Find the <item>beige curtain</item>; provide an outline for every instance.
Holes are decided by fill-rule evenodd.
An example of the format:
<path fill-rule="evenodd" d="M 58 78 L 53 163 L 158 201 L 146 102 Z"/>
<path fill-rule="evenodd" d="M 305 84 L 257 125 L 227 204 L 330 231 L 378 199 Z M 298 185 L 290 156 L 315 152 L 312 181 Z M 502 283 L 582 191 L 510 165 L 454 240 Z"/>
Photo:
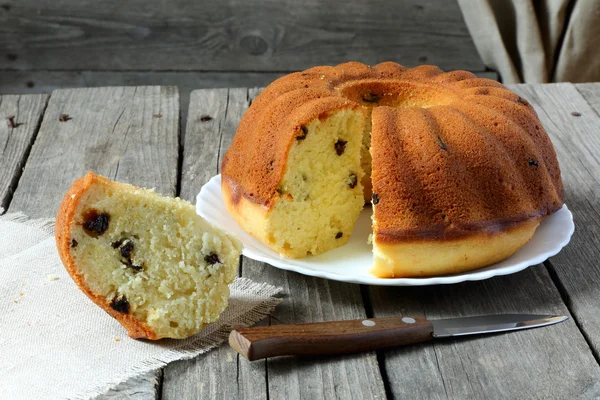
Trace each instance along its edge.
<path fill-rule="evenodd" d="M 600 0 L 458 0 L 460 7 L 468 28 L 483 62 L 490 68 L 497 71 L 504 83 L 512 83 L 579 82 L 600 82 Z"/>

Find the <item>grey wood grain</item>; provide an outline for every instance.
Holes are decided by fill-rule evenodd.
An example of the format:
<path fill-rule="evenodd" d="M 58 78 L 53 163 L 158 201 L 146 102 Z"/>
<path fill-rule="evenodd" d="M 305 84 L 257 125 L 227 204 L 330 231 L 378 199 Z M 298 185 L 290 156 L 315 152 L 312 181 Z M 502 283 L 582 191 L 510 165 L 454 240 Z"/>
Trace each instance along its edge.
<path fill-rule="evenodd" d="M 483 65 L 471 39 L 456 1 L 437 0 L 425 2 L 418 0 L 393 1 L 385 0 L 364 1 L 284 0 L 230 0 L 223 2 L 182 0 L 157 2 L 108 0 L 101 3 L 95 1 L 7 0 L 10 7 L 0 9 L 0 69 L 105 70 L 280 71 L 291 71 L 321 64 L 332 64 L 355 59 L 371 64 L 391 59 L 409 65 L 429 63 L 448 69 L 484 70 Z"/>
<path fill-rule="evenodd" d="M 596 356 L 600 358 L 600 287 L 596 284 L 600 278 L 600 267 L 598 263 L 600 254 L 600 84 L 574 85 L 565 83 L 550 85 L 518 85 L 511 88 L 529 100 L 536 109 L 555 146 L 561 168 L 561 172 L 566 194 L 566 203 L 573 214 L 576 228 L 571 241 L 559 254 L 551 258 L 549 266 L 557 278 L 566 300 L 581 329 L 592 347 Z M 577 116 L 573 112 L 582 114 Z"/>
<path fill-rule="evenodd" d="M 600 94 L 599 83 L 584 83 L 582 84 L 576 84 L 575 86 L 588 103 L 595 111 L 600 116 Z"/>
<path fill-rule="evenodd" d="M 354 398 L 385 398 L 385 390 L 374 353 L 317 360 L 288 358 L 250 363 L 237 355 L 225 344 L 214 351 L 193 360 L 174 363 L 166 368 L 163 384 L 163 398 L 269 398 L 273 399 Z M 219 161 L 231 142 L 240 119 L 252 99 L 259 93 L 260 89 L 219 89 L 193 91 L 185 140 L 181 188 L 182 198 L 194 199 L 201 186 L 216 172 Z M 307 277 L 279 270 L 265 264 L 243 257 L 240 274 L 256 281 L 264 281 L 284 288 L 287 297 L 264 323 L 278 324 L 283 323 L 320 321 L 334 319 L 365 318 L 365 312 L 358 286 Z M 213 120 L 207 120 L 203 117 L 210 116 Z M 360 389 L 355 382 L 361 382 Z M 198 383 L 198 375 L 203 383 Z M 211 379 L 218 375 L 221 379 Z"/>
<path fill-rule="evenodd" d="M 197 89 L 208 88 L 247 87 L 264 87 L 285 73 L 221 72 L 142 72 L 120 71 L 1 71 L 0 76 L 0 93 L 13 94 L 48 93 L 56 89 L 66 88 L 120 86 L 170 85 L 179 87 L 180 93 L 180 104 L 182 128 L 185 128 L 189 104 L 190 92 Z"/>
<path fill-rule="evenodd" d="M 0 215 L 2 212 L 1 208 L 6 208 L 12 197 L 13 192 L 16 186 L 38 131 L 45 107 L 48 99 L 47 95 L 5 95 L 0 97 Z"/>
<path fill-rule="evenodd" d="M 567 192 L 567 202 L 574 211 L 576 221 L 594 221 L 581 228 L 579 224 L 571 244 L 551 260 L 561 281 L 556 284 L 565 286 L 570 310 L 576 319 L 549 328 L 447 342 L 441 341 L 435 343 L 383 352 L 385 367 L 392 391 L 396 397 L 437 398 L 591 398 L 600 396 L 599 368 L 587 343 L 575 322 L 583 327 L 583 335 L 595 337 L 595 353 L 600 335 L 597 298 L 600 294 L 594 283 L 598 268 L 595 263 L 599 255 L 597 245 L 600 231 L 598 221 L 600 164 L 597 157 L 600 141 L 594 132 L 600 124 L 597 116 L 572 85 L 518 85 L 510 87 L 531 102 L 537 110 L 557 149 Z M 485 281 L 435 287 L 395 289 L 370 287 L 375 315 L 424 314 L 433 319 L 459 316 L 508 312 L 569 314 L 560 294 L 544 266 L 537 266 L 517 274 Z M 582 118 L 571 115 L 572 111 L 582 112 Z"/>
<path fill-rule="evenodd" d="M 600 394 L 600 369 L 589 347 L 574 321 L 570 320 L 550 327 L 493 335 L 467 337 L 463 339 L 441 340 L 411 347 L 389 350 L 382 353 L 392 392 L 396 398 L 421 398 L 425 399 L 466 398 L 504 399 L 523 398 L 557 399 L 572 398 L 597 398 Z M 570 314 L 544 266 L 535 266 L 519 273 L 477 282 L 414 288 L 370 287 L 375 316 L 422 314 L 431 319 L 501 313 Z"/>
<path fill-rule="evenodd" d="M 159 193 L 175 195 L 177 178 L 179 119 L 179 97 L 177 87 L 140 87 L 136 88 L 111 88 L 60 90 L 53 92 L 44 115 L 43 121 L 8 211 L 23 211 L 31 217 L 54 217 L 65 192 L 74 180 L 90 170 L 108 177 L 140 186 L 155 187 Z M 102 398 L 155 398 L 158 373 L 149 373 L 122 384 Z M 72 119 L 65 122 L 58 121 L 61 114 L 68 114 Z"/>
<path fill-rule="evenodd" d="M 0 75 L 0 94 L 26 94 L 49 93 L 57 89 L 68 88 L 116 86 L 170 85 L 180 87 L 181 111 L 183 116 L 189 106 L 189 94 L 192 90 L 210 88 L 264 87 L 276 79 L 286 74 L 282 72 L 265 72 L 261 73 L 247 72 L 188 72 L 184 71 L 172 72 L 142 72 L 120 71 L 3 71 Z M 495 71 L 473 71 L 477 76 L 496 80 L 500 79 Z"/>
<path fill-rule="evenodd" d="M 191 90 L 209 88 L 263 87 L 286 73 L 280 72 L 199 72 L 179 71 L 157 72 L 113 71 L 3 71 L 0 75 L 0 93 L 15 94 L 49 93 L 56 89 L 67 88 L 116 86 L 132 86 L 161 85 L 178 86 L 180 90 L 181 99 L 185 90 L 189 93 Z M 181 112 L 186 111 L 182 105 Z"/>
<path fill-rule="evenodd" d="M 220 159 L 232 140 L 238 123 L 249 104 L 248 89 L 216 89 L 192 91 L 190 100 L 189 115 L 184 139 L 180 197 L 194 203 L 199 190 L 210 178 L 218 173 Z M 249 365 L 240 362 L 238 353 L 225 344 L 209 352 L 194 359 L 175 362 L 168 365 L 164 370 L 164 375 L 162 396 L 163 400 L 172 399 L 197 398 L 205 399 L 267 399 L 266 371 L 263 363 Z"/>
<path fill-rule="evenodd" d="M 90 170 L 110 178 L 146 187 L 155 187 L 159 193 L 175 195 L 177 174 L 179 115 L 178 90 L 174 87 L 129 87 L 125 88 L 109 88 L 58 90 L 53 93 L 45 113 L 43 121 L 10 208 L 26 211 L 32 217 L 53 216 L 64 194 L 72 182 Z M 71 119 L 65 122 L 59 121 L 61 114 L 67 114 Z"/>
<path fill-rule="evenodd" d="M 385 399 L 385 389 L 374 351 L 364 354 L 316 359 L 289 357 L 266 360 L 268 393 L 270 399 Z M 287 295 L 284 300 L 271 314 L 268 321 L 270 325 L 349 319 L 365 318 L 366 314 L 359 286 L 305 276 L 273 267 L 244 257 L 242 264 L 242 275 L 256 281 L 265 281 L 277 286 L 283 287 Z M 240 362 L 241 371 L 245 371 L 255 366 L 242 358 Z M 261 89 L 251 89 L 248 93 L 248 100 L 254 99 Z M 232 135 L 222 142 L 221 151 L 226 150 L 232 140 Z M 230 129 L 226 129 L 226 133 L 233 132 L 238 122 Z"/>

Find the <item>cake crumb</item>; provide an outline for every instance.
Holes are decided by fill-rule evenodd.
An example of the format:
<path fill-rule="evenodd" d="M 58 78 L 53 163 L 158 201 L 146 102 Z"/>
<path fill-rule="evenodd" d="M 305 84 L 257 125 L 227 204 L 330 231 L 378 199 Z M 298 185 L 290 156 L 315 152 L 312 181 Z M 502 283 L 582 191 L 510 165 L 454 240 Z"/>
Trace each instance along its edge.
<path fill-rule="evenodd" d="M 23 297 L 21 296 L 23 296 L 23 292 L 19 292 L 19 296 Z"/>
<path fill-rule="evenodd" d="M 580 117 L 582 114 L 580 112 L 574 111 L 570 113 L 572 114 L 571 115 L 576 117 Z"/>
<path fill-rule="evenodd" d="M 57 275 L 53 274 L 48 274 L 47 277 L 48 280 L 53 281 L 59 280 L 59 277 Z"/>
<path fill-rule="evenodd" d="M 113 338 L 114 342 L 119 342 L 122 340 L 119 338 L 115 337 Z"/>

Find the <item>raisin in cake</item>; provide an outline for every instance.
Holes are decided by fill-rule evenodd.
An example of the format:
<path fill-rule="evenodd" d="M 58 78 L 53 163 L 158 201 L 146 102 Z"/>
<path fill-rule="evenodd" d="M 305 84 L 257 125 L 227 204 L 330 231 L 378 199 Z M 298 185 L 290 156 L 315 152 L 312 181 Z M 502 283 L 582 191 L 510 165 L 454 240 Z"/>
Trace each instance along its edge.
<path fill-rule="evenodd" d="M 342 245 L 348 241 L 365 200 L 372 200 L 374 261 L 372 273 L 380 277 L 416 277 L 462 272 L 494 263 L 511 255 L 530 240 L 541 220 L 561 208 L 564 201 L 564 192 L 555 151 L 532 106 L 525 100 L 496 81 L 480 78 L 467 71 L 444 72 L 433 65 L 407 68 L 389 61 L 372 67 L 353 62 L 334 66 L 322 66 L 285 76 L 272 83 L 255 99 L 243 117 L 232 143 L 222 160 L 222 190 L 227 209 L 242 228 L 284 257 L 302 257 L 319 254 Z"/>
<path fill-rule="evenodd" d="M 163 197 L 151 191 L 115 182 L 91 172 L 74 183 L 64 198 L 57 215 L 56 228 L 56 242 L 61 259 L 72 278 L 83 292 L 124 326 L 132 338 L 158 339 L 163 338 L 185 338 L 199 332 L 206 324 L 216 321 L 228 302 L 230 284 L 236 275 L 241 247 L 241 242 L 212 226 L 196 214 L 193 205 L 178 198 Z"/>

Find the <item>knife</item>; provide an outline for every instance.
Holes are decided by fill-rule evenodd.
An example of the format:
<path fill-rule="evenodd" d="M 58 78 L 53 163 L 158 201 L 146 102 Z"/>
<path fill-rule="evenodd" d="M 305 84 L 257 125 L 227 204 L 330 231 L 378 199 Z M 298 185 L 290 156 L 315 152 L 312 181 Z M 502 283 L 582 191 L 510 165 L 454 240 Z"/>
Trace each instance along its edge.
<path fill-rule="evenodd" d="M 230 332 L 229 341 L 232 348 L 251 361 L 271 357 L 287 355 L 328 355 L 352 353 L 424 342 L 432 339 L 518 330 L 552 325 L 567 320 L 567 316 L 534 315 L 524 314 L 499 314 L 480 316 L 434 320 L 430 321 L 421 316 L 406 316 L 312 323 L 305 324 L 264 326 L 238 329 Z"/>

